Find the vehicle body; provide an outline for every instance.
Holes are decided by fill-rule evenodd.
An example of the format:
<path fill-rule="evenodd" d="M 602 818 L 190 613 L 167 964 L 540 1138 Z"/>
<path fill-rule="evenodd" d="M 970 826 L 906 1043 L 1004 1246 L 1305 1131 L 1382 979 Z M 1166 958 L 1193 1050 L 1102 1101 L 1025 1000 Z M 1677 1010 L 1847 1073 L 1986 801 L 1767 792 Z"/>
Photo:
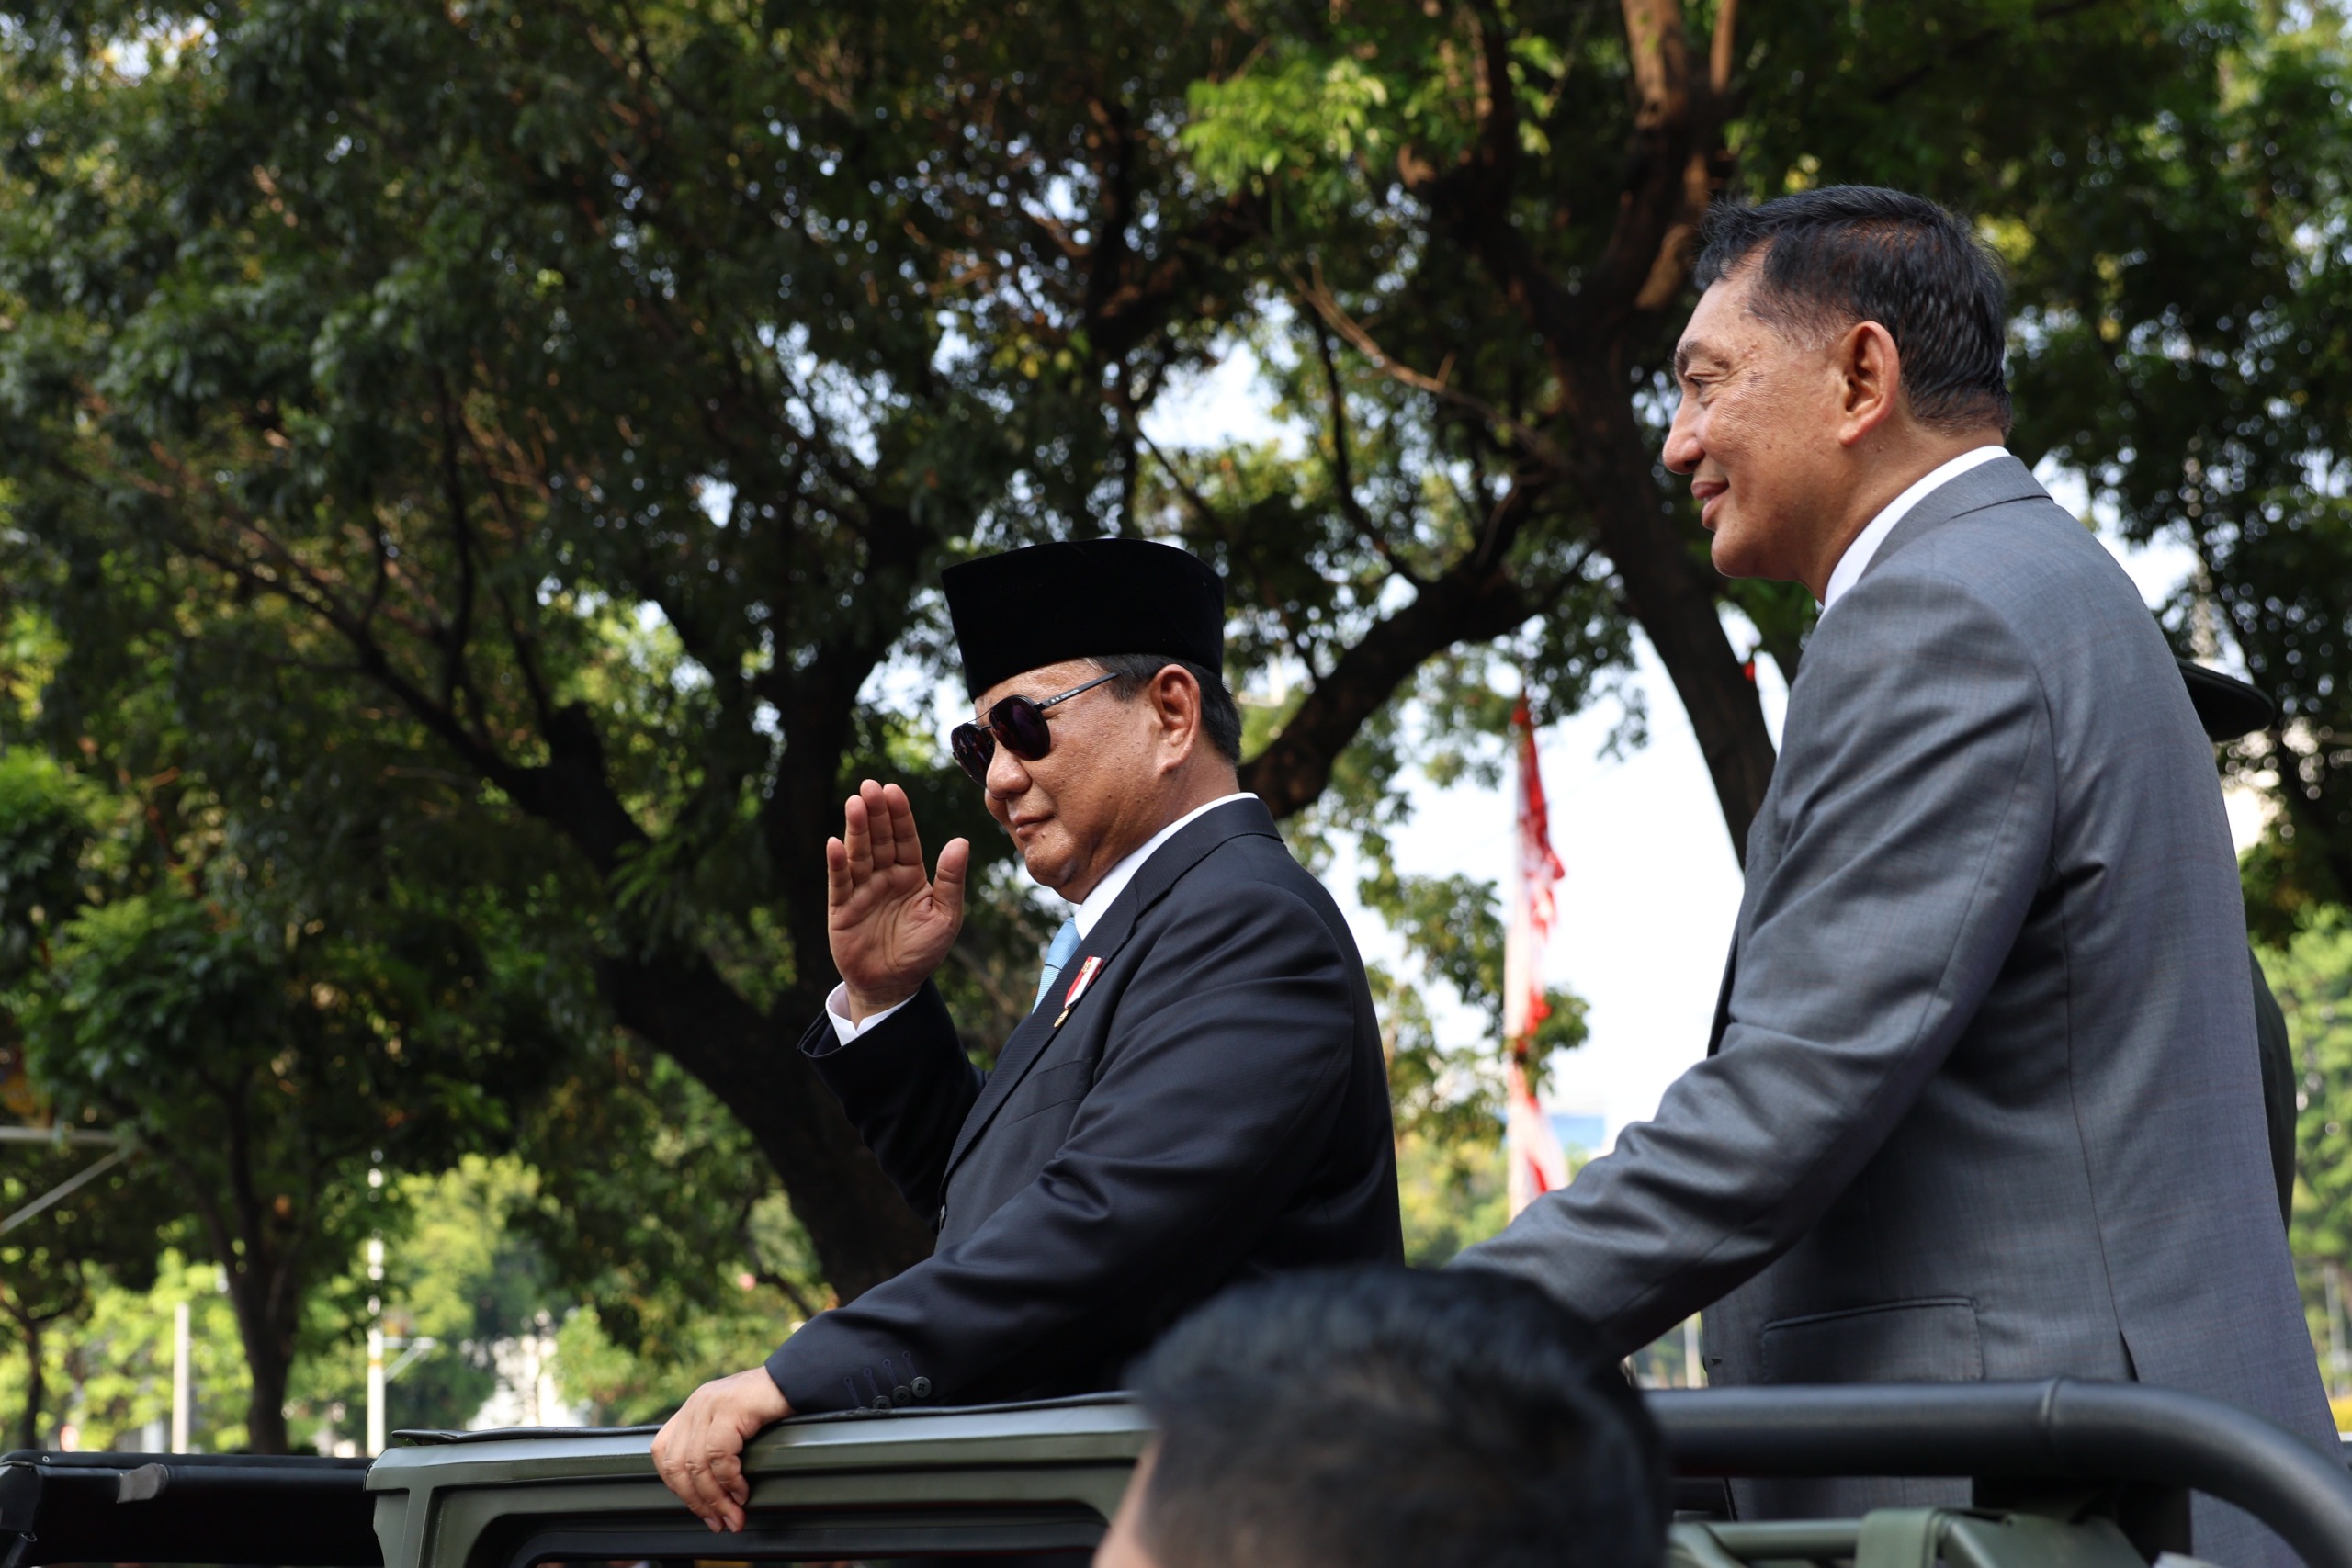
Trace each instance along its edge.
<path fill-rule="evenodd" d="M 285 1564 L 289 1568 L 531 1568 L 575 1562 L 1086 1562 L 1149 1438 L 1141 1412 L 1122 1395 L 1008 1406 L 860 1414 L 790 1420 L 763 1434 L 746 1451 L 751 1524 L 742 1534 L 716 1538 L 660 1484 L 649 1458 L 653 1427 L 415 1434 L 375 1461 L 20 1453 L 0 1458 L 0 1568 L 98 1559 Z M 2165 1390 L 2059 1380 L 2046 1382 L 1658 1392 L 1650 1395 L 1681 1481 L 1673 1547 L 1676 1568 L 1853 1562 L 1855 1568 L 1920 1568 L 1940 1557 L 1955 1568 L 2130 1568 L 2187 1547 L 2188 1488 L 2223 1497 L 2263 1517 L 2315 1568 L 2352 1568 L 2352 1473 L 2284 1433 L 2234 1409 Z M 1857 1520 L 1736 1522 L 1721 1517 L 1722 1476 L 1857 1474 L 1973 1476 L 1978 1509 L 1885 1510 Z"/>

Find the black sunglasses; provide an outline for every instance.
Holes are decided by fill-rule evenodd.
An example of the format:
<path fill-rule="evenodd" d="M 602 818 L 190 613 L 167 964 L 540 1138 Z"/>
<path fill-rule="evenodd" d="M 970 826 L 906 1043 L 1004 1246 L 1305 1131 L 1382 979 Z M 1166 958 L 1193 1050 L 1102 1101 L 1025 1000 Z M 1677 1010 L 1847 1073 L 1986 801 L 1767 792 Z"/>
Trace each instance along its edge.
<path fill-rule="evenodd" d="M 951 732 L 951 749 L 955 759 L 973 780 L 984 787 L 998 742 L 1014 756 L 1025 761 L 1036 761 L 1050 753 L 1052 737 L 1044 711 L 1117 677 L 1112 672 L 1039 702 L 1016 694 L 1001 700 L 989 710 L 982 724 L 961 724 Z"/>

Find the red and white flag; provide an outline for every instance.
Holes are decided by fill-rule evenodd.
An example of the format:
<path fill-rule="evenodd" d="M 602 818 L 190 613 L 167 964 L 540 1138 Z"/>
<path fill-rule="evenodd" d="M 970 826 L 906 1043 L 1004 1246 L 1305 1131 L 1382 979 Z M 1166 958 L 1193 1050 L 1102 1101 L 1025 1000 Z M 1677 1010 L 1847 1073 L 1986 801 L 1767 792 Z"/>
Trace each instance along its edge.
<path fill-rule="evenodd" d="M 1514 1217 L 1538 1196 L 1567 1184 L 1566 1157 L 1532 1086 L 1530 1057 L 1533 1033 L 1549 1013 L 1542 975 L 1542 955 L 1555 916 L 1554 886 L 1566 874 L 1549 840 L 1548 813 L 1540 774 L 1534 728 L 1523 698 L 1511 716 L 1517 753 L 1517 845 L 1504 963 L 1504 1032 L 1508 1055 L 1506 1145 L 1510 1213 Z"/>

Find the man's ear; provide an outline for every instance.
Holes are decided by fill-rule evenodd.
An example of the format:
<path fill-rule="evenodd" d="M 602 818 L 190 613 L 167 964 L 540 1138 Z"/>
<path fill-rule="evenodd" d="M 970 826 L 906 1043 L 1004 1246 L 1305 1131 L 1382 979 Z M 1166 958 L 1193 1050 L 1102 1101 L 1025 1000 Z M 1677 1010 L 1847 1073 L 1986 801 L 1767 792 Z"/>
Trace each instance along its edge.
<path fill-rule="evenodd" d="M 1171 766 L 1185 761 L 1202 739 L 1203 698 L 1197 680 L 1180 665 L 1171 664 L 1162 668 L 1149 684 L 1147 694 L 1153 706 L 1154 715 L 1175 754 L 1169 761 Z"/>
<path fill-rule="evenodd" d="M 1900 355 L 1889 331 L 1876 321 L 1865 321 L 1848 330 L 1831 348 L 1841 386 L 1841 403 L 1838 436 L 1841 445 L 1852 447 L 1878 430 L 1897 412 L 1902 396 Z"/>

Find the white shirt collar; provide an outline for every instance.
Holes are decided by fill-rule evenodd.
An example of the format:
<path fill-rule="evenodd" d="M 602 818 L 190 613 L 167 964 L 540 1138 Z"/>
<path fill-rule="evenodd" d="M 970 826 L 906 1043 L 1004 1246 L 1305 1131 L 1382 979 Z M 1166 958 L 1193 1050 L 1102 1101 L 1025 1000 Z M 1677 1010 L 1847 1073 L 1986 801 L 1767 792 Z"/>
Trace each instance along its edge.
<path fill-rule="evenodd" d="M 1230 803 L 1256 797 L 1249 792 L 1237 792 L 1205 803 L 1163 827 L 1145 843 L 1115 863 L 1076 908 L 1072 918 L 1083 940 L 1152 854 L 1184 827 L 1207 812 Z"/>
<path fill-rule="evenodd" d="M 1879 513 L 1852 541 L 1833 570 L 1822 597 L 1821 609 L 1825 613 L 1854 585 L 1892 531 L 1915 506 L 1929 493 L 1966 471 L 2007 454 L 2002 446 L 1991 444 L 1970 450 L 1943 463 L 1912 484 Z"/>

